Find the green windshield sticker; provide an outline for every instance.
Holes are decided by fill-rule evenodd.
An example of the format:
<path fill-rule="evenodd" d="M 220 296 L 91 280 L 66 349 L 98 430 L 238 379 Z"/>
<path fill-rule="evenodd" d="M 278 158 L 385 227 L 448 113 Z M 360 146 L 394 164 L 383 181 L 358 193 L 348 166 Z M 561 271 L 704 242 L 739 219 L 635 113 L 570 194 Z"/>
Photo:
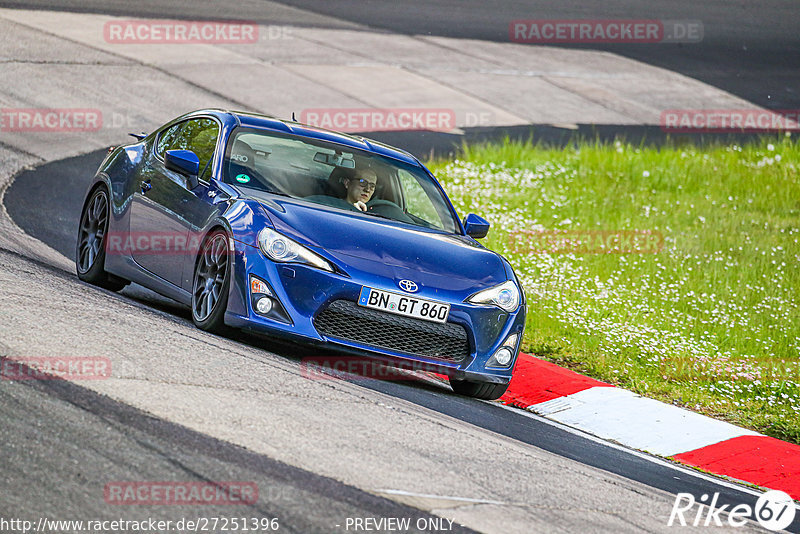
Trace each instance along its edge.
<path fill-rule="evenodd" d="M 240 174 L 236 176 L 236 180 L 241 183 L 247 183 L 252 179 L 246 174 Z"/>

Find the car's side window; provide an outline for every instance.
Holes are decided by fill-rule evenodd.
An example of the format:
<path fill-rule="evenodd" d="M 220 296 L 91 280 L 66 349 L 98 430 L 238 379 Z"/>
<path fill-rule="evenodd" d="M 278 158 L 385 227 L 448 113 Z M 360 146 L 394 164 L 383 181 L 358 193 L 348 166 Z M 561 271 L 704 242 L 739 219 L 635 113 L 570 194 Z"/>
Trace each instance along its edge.
<path fill-rule="evenodd" d="M 200 164 L 200 179 L 207 179 L 211 172 L 209 163 L 213 157 L 219 133 L 219 125 L 215 120 L 207 118 L 196 118 L 174 125 L 163 132 L 159 137 L 156 149 L 157 154 L 163 158 L 167 150 L 181 149 L 193 151 L 198 157 Z"/>
<path fill-rule="evenodd" d="M 438 228 L 442 228 L 441 221 L 436 209 L 433 204 L 428 195 L 414 176 L 402 169 L 398 173 L 398 177 L 401 183 L 404 194 L 406 212 L 427 222 Z"/>
<path fill-rule="evenodd" d="M 181 130 L 185 125 L 187 123 L 183 122 L 174 125 L 163 131 L 159 136 L 156 148 L 156 153 L 163 159 L 166 151 L 175 148 L 174 145 Z"/>

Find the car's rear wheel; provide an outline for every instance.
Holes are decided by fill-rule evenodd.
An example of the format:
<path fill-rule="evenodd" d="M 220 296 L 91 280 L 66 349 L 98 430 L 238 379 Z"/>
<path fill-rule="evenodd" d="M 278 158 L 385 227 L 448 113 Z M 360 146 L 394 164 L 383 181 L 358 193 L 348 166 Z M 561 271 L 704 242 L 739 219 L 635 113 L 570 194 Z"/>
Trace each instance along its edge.
<path fill-rule="evenodd" d="M 194 324 L 201 329 L 218 334 L 226 333 L 227 329 L 224 324 L 224 316 L 227 305 L 231 274 L 231 266 L 228 235 L 222 230 L 215 230 L 205 238 L 196 262 L 193 282 L 192 301 L 191 305 Z"/>
<path fill-rule="evenodd" d="M 505 393 L 508 388 L 508 383 L 503 384 L 450 379 L 450 384 L 455 393 L 483 400 L 495 400 L 499 398 Z"/>
<path fill-rule="evenodd" d="M 76 271 L 79 278 L 84 281 L 113 291 L 118 291 L 125 287 L 129 282 L 118 277 L 111 275 L 105 271 L 106 245 L 109 222 L 110 205 L 107 189 L 103 186 L 99 186 L 91 195 L 82 212 L 78 234 L 75 257 Z"/>

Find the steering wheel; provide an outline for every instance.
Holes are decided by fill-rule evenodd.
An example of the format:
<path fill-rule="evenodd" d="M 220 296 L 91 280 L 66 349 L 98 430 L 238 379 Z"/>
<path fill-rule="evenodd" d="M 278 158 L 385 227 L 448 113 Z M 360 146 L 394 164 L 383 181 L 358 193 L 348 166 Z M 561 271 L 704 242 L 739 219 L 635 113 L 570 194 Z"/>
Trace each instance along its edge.
<path fill-rule="evenodd" d="M 368 203 L 368 213 L 375 213 L 379 215 L 403 222 L 413 223 L 413 220 L 406 214 L 403 211 L 398 205 L 390 201 L 381 199 L 377 199 Z"/>

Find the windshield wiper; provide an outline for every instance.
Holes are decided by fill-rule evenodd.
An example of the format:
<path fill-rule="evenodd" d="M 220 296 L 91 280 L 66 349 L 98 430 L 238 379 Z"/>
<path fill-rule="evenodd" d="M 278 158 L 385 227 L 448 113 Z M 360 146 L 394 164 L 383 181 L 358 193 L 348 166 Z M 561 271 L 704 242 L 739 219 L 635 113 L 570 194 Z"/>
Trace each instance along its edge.
<path fill-rule="evenodd" d="M 282 191 L 272 190 L 261 190 L 264 192 L 271 194 L 288 197 L 293 198 L 292 196 Z"/>

